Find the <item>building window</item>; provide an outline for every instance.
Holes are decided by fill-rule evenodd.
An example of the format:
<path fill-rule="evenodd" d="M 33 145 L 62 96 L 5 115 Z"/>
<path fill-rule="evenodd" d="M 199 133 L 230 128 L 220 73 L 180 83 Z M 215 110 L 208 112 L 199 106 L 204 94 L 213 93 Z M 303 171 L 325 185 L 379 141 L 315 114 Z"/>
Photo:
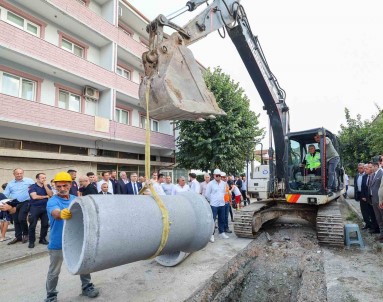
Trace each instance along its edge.
<path fill-rule="evenodd" d="M 90 98 L 86 97 L 85 100 L 85 114 L 88 114 L 93 116 L 97 115 L 97 100 Z"/>
<path fill-rule="evenodd" d="M 158 132 L 159 132 L 159 122 L 156 120 L 150 119 L 150 127 L 151 131 Z M 142 115 L 141 114 L 140 121 L 140 127 L 144 129 L 146 129 L 145 123 L 146 121 L 146 117 Z"/>
<path fill-rule="evenodd" d="M 40 26 L 16 14 L 8 10 L 4 9 L 3 15 L 4 13 L 3 19 L 8 23 L 19 28 L 36 36 L 40 36 Z"/>
<path fill-rule="evenodd" d="M 128 125 L 130 124 L 129 117 L 129 111 L 124 110 L 122 109 L 116 108 L 115 113 L 115 121 L 119 123 L 122 123 Z"/>
<path fill-rule="evenodd" d="M 159 122 L 155 120 L 151 120 L 152 127 L 151 130 L 155 132 L 159 132 Z"/>
<path fill-rule="evenodd" d="M 131 73 L 130 71 L 119 66 L 117 66 L 116 70 L 117 74 L 121 75 L 121 76 L 130 80 L 131 78 Z"/>
<path fill-rule="evenodd" d="M 35 101 L 36 89 L 36 82 L 22 77 L 0 71 L 1 91 L 2 93 L 21 98 L 32 101 Z"/>
<path fill-rule="evenodd" d="M 63 90 L 59 90 L 59 99 L 58 104 L 59 108 L 65 109 L 73 111 L 80 112 L 81 110 L 81 98 L 80 96 Z"/>
<path fill-rule="evenodd" d="M 61 48 L 70 52 L 76 55 L 77 56 L 84 58 L 84 48 L 74 43 L 63 38 L 62 39 L 61 44 Z"/>

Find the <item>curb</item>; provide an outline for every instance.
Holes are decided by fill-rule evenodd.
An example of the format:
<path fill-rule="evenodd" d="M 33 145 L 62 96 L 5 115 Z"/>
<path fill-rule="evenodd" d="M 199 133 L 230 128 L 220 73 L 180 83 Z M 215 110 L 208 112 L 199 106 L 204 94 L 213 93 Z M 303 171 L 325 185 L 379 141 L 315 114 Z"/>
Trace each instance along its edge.
<path fill-rule="evenodd" d="M 4 267 L 5 266 L 26 260 L 33 260 L 48 254 L 48 250 L 45 250 L 43 251 L 31 254 L 29 254 L 16 258 L 11 259 L 1 262 L 0 263 L 0 268 Z"/>
<path fill-rule="evenodd" d="M 350 201 L 347 199 L 345 199 L 345 201 L 348 207 L 354 212 L 355 212 L 355 213 L 362 222 L 363 220 L 363 218 L 360 212 L 356 209 L 354 204 Z"/>

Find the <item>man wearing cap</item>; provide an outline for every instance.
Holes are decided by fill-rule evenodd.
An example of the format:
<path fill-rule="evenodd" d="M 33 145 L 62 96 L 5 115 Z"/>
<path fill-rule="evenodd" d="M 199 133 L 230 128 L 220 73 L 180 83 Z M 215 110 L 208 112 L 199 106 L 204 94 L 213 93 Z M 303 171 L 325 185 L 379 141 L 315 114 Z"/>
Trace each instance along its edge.
<path fill-rule="evenodd" d="M 226 183 L 221 180 L 221 172 L 218 168 L 213 171 L 214 179 L 207 184 L 205 196 L 210 203 L 213 215 L 214 222 L 218 215 L 218 227 L 219 233 L 221 238 L 225 239 L 229 238 L 224 231 L 224 224 L 225 206 L 224 197 L 226 190 Z M 214 242 L 214 231 L 210 239 L 211 242 Z"/>
<path fill-rule="evenodd" d="M 71 219 L 72 215 L 68 208 L 70 203 L 77 197 L 69 194 L 70 188 L 71 188 L 72 178 L 67 172 L 58 172 L 54 178 L 55 186 L 57 190 L 57 194 L 50 198 L 47 205 L 47 211 L 51 227 L 50 232 L 50 241 L 48 246 L 50 261 L 46 284 L 47 295 L 46 302 L 53 302 L 57 301 L 57 296 L 58 292 L 56 289 L 62 264 L 63 260 L 62 247 L 62 237 L 64 222 L 64 220 Z M 80 277 L 82 285 L 82 295 L 94 298 L 98 296 L 99 292 L 91 282 L 91 278 L 90 274 L 81 274 Z"/>
<path fill-rule="evenodd" d="M 190 190 L 199 194 L 200 192 L 200 184 L 197 180 L 196 177 L 197 177 L 195 173 L 189 173 L 189 182 Z"/>

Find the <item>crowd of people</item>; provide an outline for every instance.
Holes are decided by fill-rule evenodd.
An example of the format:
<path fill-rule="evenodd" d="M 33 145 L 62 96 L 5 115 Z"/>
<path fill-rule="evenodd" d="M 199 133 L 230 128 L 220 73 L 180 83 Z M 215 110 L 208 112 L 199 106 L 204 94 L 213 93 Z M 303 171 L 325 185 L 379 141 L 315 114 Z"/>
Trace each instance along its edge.
<path fill-rule="evenodd" d="M 239 208 L 243 199 L 245 205 L 250 202 L 246 192 L 246 178 L 228 176 L 218 169 L 214 170 L 214 176 L 212 180 L 209 174 L 204 174 L 204 181 L 200 183 L 195 173 L 189 173 L 189 183 L 183 176 L 177 177 L 177 183 L 173 185 L 171 176 L 153 172 L 150 180 L 146 181 L 144 177 L 131 172 L 129 180 L 125 171 L 120 173 L 118 179 L 116 170 L 102 172 L 100 181 L 94 171 L 80 177 L 77 184 L 77 171 L 73 169 L 57 173 L 54 178 L 49 182 L 44 172 L 36 173 L 35 180 L 24 176 L 24 169 L 16 168 L 13 172 L 14 179 L 3 185 L 3 193 L 0 193 L 0 220 L 1 242 L 11 240 L 6 244 L 28 243 L 28 248 L 34 248 L 36 239 L 36 225 L 39 219 L 41 224 L 39 243 L 48 246 L 50 261 L 46 283 L 47 297 L 45 301 L 52 302 L 57 301 L 57 285 L 63 260 L 62 247 L 62 236 L 64 220 L 71 219 L 70 204 L 76 197 L 97 194 L 109 195 L 116 194 L 136 195 L 141 194 L 151 194 L 147 187 L 150 183 L 158 195 L 176 195 L 182 192 L 192 191 L 205 197 L 210 204 L 213 214 L 214 222 L 218 217 L 218 228 L 221 238 L 225 239 L 230 238 L 225 234 L 233 232 L 229 229 L 228 217 L 230 212 L 232 222 L 233 220 L 232 207 Z M 91 282 L 90 274 L 80 275 L 82 295 L 92 298 L 99 296 L 99 291 Z M 7 237 L 6 232 L 10 222 L 14 223 L 15 233 L 14 238 Z M 209 240 L 214 243 L 214 232 Z M 50 229 L 49 242 L 47 238 L 48 230 Z"/>
<path fill-rule="evenodd" d="M 34 248 L 36 240 L 36 224 L 40 219 L 41 225 L 39 243 L 48 245 L 47 235 L 49 226 L 48 216 L 46 208 L 49 199 L 58 192 L 54 179 L 49 182 L 44 172 L 36 174 L 35 179 L 24 177 L 24 169 L 18 168 L 13 171 L 14 178 L 7 183 L 3 184 L 3 193 L 0 193 L 0 201 L 17 204 L 16 211 L 12 216 L 8 211 L 0 211 L 0 242 L 11 240 L 6 244 L 11 245 L 19 242 L 28 243 L 28 248 Z M 71 176 L 71 183 L 69 194 L 75 196 L 84 196 L 94 194 L 120 194 L 135 195 L 139 194 L 146 181 L 145 176 L 140 176 L 136 173 L 132 173 L 128 176 L 126 172 L 120 172 L 118 178 L 116 170 L 101 172 L 101 180 L 93 171 L 79 177 L 77 183 L 77 170 L 71 169 L 66 172 Z M 174 184 L 170 175 L 166 175 L 153 172 L 151 176 L 151 182 L 158 195 L 176 195 L 182 192 L 193 191 L 202 195 L 210 202 L 211 192 L 206 193 L 207 187 L 211 180 L 210 174 L 204 174 L 204 181 L 200 183 L 195 173 L 189 173 L 188 184 L 185 177 L 181 176 L 177 178 L 177 182 Z M 250 202 L 246 192 L 246 177 L 228 176 L 223 172 L 222 179 L 225 184 L 225 198 L 221 201 L 226 210 L 226 216 L 230 214 L 232 220 L 232 207 L 236 208 L 243 201 L 244 206 Z M 9 223 L 14 223 L 15 235 L 12 239 L 6 235 Z M 231 232 L 226 226 L 223 231 Z"/>
<path fill-rule="evenodd" d="M 383 244 L 383 169 L 383 156 L 380 156 L 379 161 L 380 162 L 359 163 L 357 167 L 358 171 L 354 178 L 355 200 L 359 202 L 363 219 L 365 224 L 363 229 L 368 229 L 371 234 L 378 234 L 375 239 Z"/>

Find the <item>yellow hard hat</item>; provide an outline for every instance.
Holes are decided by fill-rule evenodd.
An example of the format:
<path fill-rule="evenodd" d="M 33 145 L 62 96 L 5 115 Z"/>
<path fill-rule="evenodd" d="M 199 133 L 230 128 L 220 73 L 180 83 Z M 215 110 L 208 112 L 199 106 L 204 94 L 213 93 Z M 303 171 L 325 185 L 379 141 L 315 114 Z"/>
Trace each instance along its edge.
<path fill-rule="evenodd" d="M 65 172 L 58 172 L 54 177 L 54 182 L 72 182 L 72 178 L 69 173 Z"/>

